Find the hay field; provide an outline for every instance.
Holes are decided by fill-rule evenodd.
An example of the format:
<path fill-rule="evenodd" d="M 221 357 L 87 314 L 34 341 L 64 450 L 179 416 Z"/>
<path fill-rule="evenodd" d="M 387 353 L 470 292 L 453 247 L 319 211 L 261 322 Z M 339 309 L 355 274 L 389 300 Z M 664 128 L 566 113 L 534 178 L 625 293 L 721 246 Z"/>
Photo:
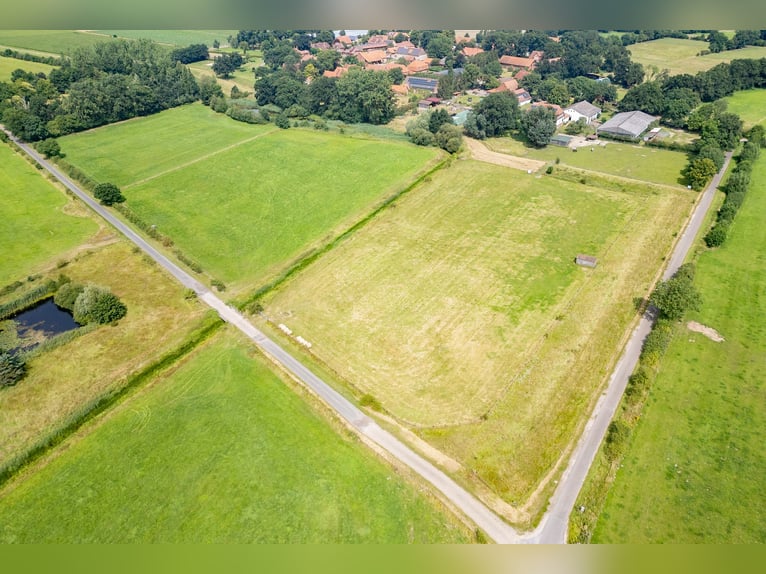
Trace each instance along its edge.
<path fill-rule="evenodd" d="M 571 441 L 612 362 L 620 339 L 634 315 L 633 298 L 644 294 L 689 209 L 692 196 L 684 190 L 629 192 L 610 191 L 472 161 L 460 161 L 438 174 L 263 301 L 269 318 L 286 325 L 313 343 L 312 352 L 360 394 L 372 394 L 388 412 L 462 464 L 466 481 L 477 475 L 495 493 L 511 503 L 527 498 Z M 594 255 L 601 261 L 594 271 L 574 266 L 573 259 L 578 252 Z"/>

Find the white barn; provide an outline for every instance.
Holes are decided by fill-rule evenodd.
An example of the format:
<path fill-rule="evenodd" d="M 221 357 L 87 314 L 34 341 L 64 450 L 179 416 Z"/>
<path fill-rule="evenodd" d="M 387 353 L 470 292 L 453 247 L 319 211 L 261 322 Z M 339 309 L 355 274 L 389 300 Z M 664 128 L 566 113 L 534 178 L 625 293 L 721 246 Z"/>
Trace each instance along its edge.
<path fill-rule="evenodd" d="M 581 118 L 585 118 L 585 123 L 588 124 L 597 119 L 601 112 L 602 109 L 588 102 L 583 100 L 565 109 L 565 113 L 575 122 Z"/>

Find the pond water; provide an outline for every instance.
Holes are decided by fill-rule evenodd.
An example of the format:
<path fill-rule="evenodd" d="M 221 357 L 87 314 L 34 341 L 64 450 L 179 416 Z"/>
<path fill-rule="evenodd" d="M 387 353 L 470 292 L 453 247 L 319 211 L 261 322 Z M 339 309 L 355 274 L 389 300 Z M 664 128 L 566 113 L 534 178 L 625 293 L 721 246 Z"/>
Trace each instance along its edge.
<path fill-rule="evenodd" d="M 52 298 L 48 298 L 12 317 L 10 321 L 15 328 L 17 344 L 12 351 L 28 350 L 36 346 L 40 343 L 58 334 L 73 330 L 81 326 L 73 318 L 70 312 L 57 306 Z M 7 328 L 9 321 L 5 322 Z"/>

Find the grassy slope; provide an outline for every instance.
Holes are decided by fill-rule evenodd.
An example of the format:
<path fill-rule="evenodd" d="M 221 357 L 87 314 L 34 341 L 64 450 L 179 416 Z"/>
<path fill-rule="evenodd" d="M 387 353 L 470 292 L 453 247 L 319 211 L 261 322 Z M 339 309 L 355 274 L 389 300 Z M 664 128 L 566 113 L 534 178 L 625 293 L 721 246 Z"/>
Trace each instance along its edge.
<path fill-rule="evenodd" d="M 28 376 L 19 385 L 0 391 L 0 467 L 36 443 L 40 437 L 57 428 L 95 398 L 108 391 L 123 386 L 126 377 L 181 343 L 198 324 L 204 312 L 203 306 L 195 301 L 184 301 L 180 287 L 156 266 L 148 264 L 125 243 L 121 242 L 80 256 L 66 267 L 49 273 L 54 278 L 61 272 L 76 281 L 96 283 L 111 288 L 127 305 L 129 314 L 115 327 L 105 326 L 32 360 Z"/>
<path fill-rule="evenodd" d="M 664 358 L 648 404 L 594 533 L 594 542 L 676 542 L 707 543 L 766 542 L 764 483 L 766 468 L 763 435 L 766 428 L 766 327 L 763 320 L 766 309 L 766 230 L 761 219 L 766 205 L 766 158 L 762 157 L 755 168 L 752 186 L 724 247 L 699 256 L 696 281 L 704 299 L 703 310 L 690 318 L 717 329 L 727 340 L 717 344 L 696 333 L 682 332 L 676 336 Z"/>
<path fill-rule="evenodd" d="M 766 47 L 750 47 L 701 56 L 696 56 L 700 52 L 709 48 L 708 42 L 671 38 L 660 39 L 628 46 L 633 60 L 642 64 L 646 67 L 654 64 L 659 70 L 668 69 L 673 74 L 687 73 L 692 74 L 709 69 L 721 62 L 727 62 L 734 59 L 759 58 L 766 56 Z"/>
<path fill-rule="evenodd" d="M 228 334 L 202 348 L 171 375 L 122 406 L 90 434 L 72 444 L 65 453 L 0 498 L 0 539 L 4 542 L 306 542 L 467 542 L 464 530 L 354 439 L 341 439 L 332 428 L 249 351 L 249 347 Z"/>
<path fill-rule="evenodd" d="M 111 40 L 110 38 L 102 36 L 78 32 L 73 30 L 0 30 L 0 46 L 8 46 L 14 48 L 30 49 L 55 54 L 67 54 L 80 47 L 89 46 L 99 42 Z"/>
<path fill-rule="evenodd" d="M 738 115 L 743 119 L 746 129 L 756 124 L 766 122 L 766 89 L 753 89 L 744 91 L 737 92 L 733 95 L 724 99 L 728 102 L 728 110 Z"/>
<path fill-rule="evenodd" d="M 570 149 L 551 146 L 541 149 L 530 148 L 514 138 L 498 138 L 485 140 L 486 144 L 495 151 L 517 156 L 553 162 L 558 158 L 563 165 L 662 184 L 673 185 L 681 185 L 681 173 L 688 161 L 685 153 L 631 144 L 610 142 L 605 146 L 594 146 L 592 151 L 587 147 L 574 152 Z"/>
<path fill-rule="evenodd" d="M 636 196 L 586 187 L 550 178 L 536 179 L 516 171 L 464 160 L 441 172 L 359 233 L 296 277 L 266 303 L 266 313 L 276 321 L 283 322 L 313 343 L 312 351 L 361 390 L 377 397 L 393 414 L 423 425 L 438 425 L 421 433 L 478 475 L 509 501 L 523 501 L 558 457 L 607 370 L 616 344 L 633 315 L 632 298 L 644 293 L 659 262 L 688 208 L 686 192 Z M 601 257 L 600 267 L 591 273 L 574 266 L 571 259 L 581 250 Z M 479 418 L 491 408 L 486 420 Z"/>
<path fill-rule="evenodd" d="M 11 73 L 17 69 L 22 69 L 29 72 L 36 73 L 42 72 L 47 75 L 54 67 L 50 65 L 16 59 L 14 58 L 0 57 L 0 81 L 10 81 Z"/>
<path fill-rule="evenodd" d="M 187 46 L 191 44 L 198 44 L 203 43 L 210 47 L 216 39 L 222 44 L 226 43 L 228 35 L 236 35 L 237 30 L 97 30 L 98 34 L 115 35 L 122 38 L 135 39 L 147 38 L 160 43 L 172 44 L 179 46 Z"/>
<path fill-rule="evenodd" d="M 274 126 L 257 126 L 235 121 L 221 114 L 217 114 L 201 104 L 197 103 L 180 107 L 147 117 L 138 118 L 81 133 L 63 137 L 58 140 L 69 161 L 98 181 L 109 181 L 121 187 L 156 175 L 272 130 Z"/>
<path fill-rule="evenodd" d="M 0 228 L 0 287 L 32 274 L 57 254 L 73 248 L 97 231 L 98 225 L 84 214 L 76 215 L 75 204 L 59 191 L 26 161 L 15 153 L 6 144 L 0 144 L 0 211 L 3 217 L 3 224 Z"/>

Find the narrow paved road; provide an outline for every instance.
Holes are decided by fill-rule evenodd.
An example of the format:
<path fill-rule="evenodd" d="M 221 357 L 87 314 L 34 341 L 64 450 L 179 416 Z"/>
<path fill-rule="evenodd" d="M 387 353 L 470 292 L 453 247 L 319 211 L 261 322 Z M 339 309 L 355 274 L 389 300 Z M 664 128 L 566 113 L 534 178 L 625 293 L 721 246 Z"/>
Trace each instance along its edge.
<path fill-rule="evenodd" d="M 91 197 L 53 165 L 44 159 L 32 148 L 17 139 L 1 125 L 0 126 L 22 150 L 39 163 L 86 204 L 170 273 L 186 287 L 194 290 L 202 301 L 217 311 L 223 320 L 233 325 L 250 338 L 261 351 L 292 374 L 315 393 L 354 429 L 361 435 L 385 450 L 393 457 L 409 467 L 436 488 L 458 509 L 478 526 L 496 543 L 520 543 L 525 539 L 477 499 L 429 462 L 413 451 L 310 371 L 295 358 L 254 326 L 238 311 L 227 305 L 205 286 L 168 259 Z"/>
<path fill-rule="evenodd" d="M 638 361 L 644 340 L 652 328 L 655 317 L 651 309 L 640 320 L 625 348 L 611 376 L 606 390 L 599 399 L 552 497 L 547 510 L 540 523 L 527 541 L 535 543 L 566 543 L 569 517 L 601 442 L 616 411 L 630 376 Z M 723 167 L 710 183 L 698 202 L 685 230 L 675 247 L 662 278 L 666 280 L 676 272 L 685 259 L 698 233 L 724 174 L 732 158 L 732 152 L 727 152 Z"/>

